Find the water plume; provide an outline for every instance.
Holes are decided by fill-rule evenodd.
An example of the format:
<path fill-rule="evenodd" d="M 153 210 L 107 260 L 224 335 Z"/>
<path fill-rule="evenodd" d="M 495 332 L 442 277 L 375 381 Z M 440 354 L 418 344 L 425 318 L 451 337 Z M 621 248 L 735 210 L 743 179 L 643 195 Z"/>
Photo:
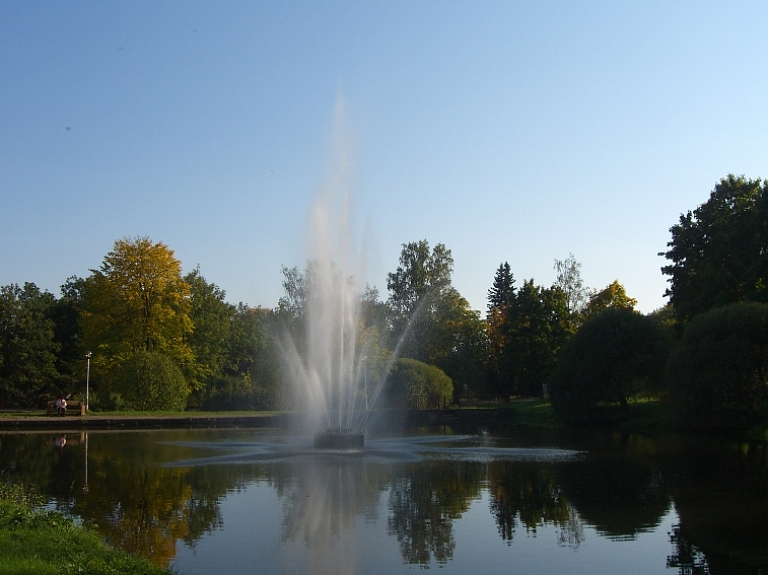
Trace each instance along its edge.
<path fill-rule="evenodd" d="M 363 279 L 365 272 L 365 255 L 355 240 L 355 225 L 352 206 L 352 164 L 350 151 L 352 139 L 345 123 L 343 102 L 340 97 L 336 107 L 334 135 L 332 141 L 331 167 L 311 211 L 307 239 L 307 265 L 303 309 L 304 339 L 302 349 L 287 335 L 283 340 L 283 350 L 294 399 L 303 416 L 303 428 L 317 431 L 326 430 L 336 433 L 361 433 L 383 383 L 383 377 L 369 382 L 367 359 L 367 343 L 361 335 Z"/>

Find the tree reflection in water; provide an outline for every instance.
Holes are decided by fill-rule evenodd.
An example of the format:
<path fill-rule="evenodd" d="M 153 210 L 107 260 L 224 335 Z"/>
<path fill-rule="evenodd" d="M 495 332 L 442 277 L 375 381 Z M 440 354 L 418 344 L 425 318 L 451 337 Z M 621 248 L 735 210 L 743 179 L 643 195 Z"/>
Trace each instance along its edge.
<path fill-rule="evenodd" d="M 193 549 L 205 535 L 227 527 L 221 504 L 231 492 L 246 491 L 258 481 L 282 500 L 282 525 L 269 526 L 284 546 L 304 549 L 308 570 L 318 573 L 353 573 L 364 557 L 356 546 L 361 525 L 381 523 L 386 513 L 385 531 L 397 542 L 403 564 L 426 566 L 450 562 L 459 548 L 471 544 L 457 538 L 455 525 L 480 498 L 488 497 L 489 512 L 499 537 L 510 546 L 522 535 L 531 536 L 542 530 L 556 534 L 553 544 L 579 550 L 589 529 L 589 536 L 630 542 L 643 533 L 655 531 L 671 511 L 678 522 L 669 535 L 669 546 L 659 565 L 689 575 L 708 573 L 761 573 L 768 567 L 768 456 L 765 446 L 648 438 L 603 433 L 579 444 L 589 451 L 578 458 L 546 460 L 504 456 L 504 448 L 476 448 L 462 438 L 423 440 L 417 448 L 404 439 L 403 457 L 340 456 L 285 451 L 255 458 L 221 456 L 237 450 L 218 440 L 238 432 L 89 433 L 87 490 L 84 476 L 85 434 L 67 433 L 65 446 L 52 434 L 0 434 L 0 474 L 5 480 L 35 487 L 57 507 L 97 527 L 111 544 L 150 557 L 157 565 L 170 565 L 179 541 Z M 573 440 L 554 440 L 572 446 Z"/>
<path fill-rule="evenodd" d="M 694 545 L 683 535 L 679 524 L 674 526 L 670 536 L 670 540 L 674 547 L 673 555 L 669 556 L 667 560 L 667 568 L 678 568 L 680 575 L 710 575 L 709 567 L 704 553 Z"/>
<path fill-rule="evenodd" d="M 578 548 L 584 538 L 582 522 L 575 510 L 569 502 L 559 481 L 557 469 L 552 465 L 544 465 L 539 463 L 523 462 L 513 467 L 499 462 L 488 464 L 488 480 L 491 497 L 491 511 L 495 518 L 500 536 L 511 546 L 516 527 L 521 524 L 527 533 L 536 533 L 537 527 L 548 524 L 555 526 L 558 530 L 558 544 Z"/>
<path fill-rule="evenodd" d="M 485 465 L 474 462 L 429 461 L 405 466 L 396 470 L 390 489 L 389 507 L 391 514 L 388 520 L 389 533 L 397 537 L 403 559 L 409 564 L 429 564 L 433 558 L 439 563 L 444 563 L 452 557 L 455 546 L 453 534 L 453 520 L 460 518 L 468 509 L 471 501 L 479 498 L 485 474 Z"/>

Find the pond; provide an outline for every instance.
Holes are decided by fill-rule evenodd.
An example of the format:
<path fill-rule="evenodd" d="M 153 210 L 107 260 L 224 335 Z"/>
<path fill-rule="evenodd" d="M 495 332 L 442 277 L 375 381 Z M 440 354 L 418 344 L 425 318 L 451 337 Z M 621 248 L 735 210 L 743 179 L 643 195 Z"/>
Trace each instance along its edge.
<path fill-rule="evenodd" d="M 391 574 L 436 567 L 446 573 L 720 573 L 764 573 L 768 568 L 768 482 L 766 446 L 689 438 L 658 439 L 601 431 L 539 430 L 522 427 L 475 432 L 446 428 L 414 429 L 398 437 L 367 437 L 365 450 L 356 453 L 316 452 L 309 438 L 292 437 L 279 430 L 238 429 L 68 433 L 21 433 L 0 435 L 0 471 L 5 480 L 35 486 L 52 506 L 96 527 L 112 545 L 150 557 L 157 565 L 172 566 L 182 575 L 277 573 L 340 574 Z"/>

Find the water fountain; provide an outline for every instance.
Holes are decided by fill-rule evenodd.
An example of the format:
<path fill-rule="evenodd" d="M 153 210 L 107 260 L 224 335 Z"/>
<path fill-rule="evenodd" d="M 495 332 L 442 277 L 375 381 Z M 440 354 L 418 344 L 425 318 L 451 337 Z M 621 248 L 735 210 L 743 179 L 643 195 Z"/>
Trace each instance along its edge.
<path fill-rule="evenodd" d="M 305 431 L 315 431 L 314 446 L 323 449 L 359 449 L 363 447 L 365 426 L 384 381 L 369 382 L 367 377 L 370 337 L 364 337 L 360 330 L 362 282 L 365 258 L 355 247 L 351 201 L 347 139 L 343 135 L 342 108 L 340 103 L 337 107 L 334 143 L 335 166 L 312 210 L 307 241 L 308 265 L 304 280 L 306 289 L 303 299 L 305 332 L 301 353 L 298 345 L 288 337 L 284 338 L 284 355 L 293 387 L 293 394 L 302 414 Z"/>

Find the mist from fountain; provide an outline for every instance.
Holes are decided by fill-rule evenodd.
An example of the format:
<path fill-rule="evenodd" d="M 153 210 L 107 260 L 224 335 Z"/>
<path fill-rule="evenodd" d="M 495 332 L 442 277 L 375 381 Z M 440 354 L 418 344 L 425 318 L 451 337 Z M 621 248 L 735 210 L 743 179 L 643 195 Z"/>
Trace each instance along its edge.
<path fill-rule="evenodd" d="M 366 259 L 363 248 L 358 249 L 354 236 L 349 151 L 350 138 L 346 136 L 343 119 L 343 105 L 340 100 L 337 105 L 333 143 L 333 168 L 313 207 L 308 228 L 307 244 L 308 264 L 305 278 L 307 290 L 304 296 L 305 341 L 301 353 L 296 343 L 286 336 L 283 342 L 283 353 L 292 386 L 293 396 L 304 418 L 302 424 L 305 429 L 340 435 L 361 435 L 382 388 L 384 378 L 370 378 L 368 361 L 378 343 L 361 334 L 363 279 Z"/>

